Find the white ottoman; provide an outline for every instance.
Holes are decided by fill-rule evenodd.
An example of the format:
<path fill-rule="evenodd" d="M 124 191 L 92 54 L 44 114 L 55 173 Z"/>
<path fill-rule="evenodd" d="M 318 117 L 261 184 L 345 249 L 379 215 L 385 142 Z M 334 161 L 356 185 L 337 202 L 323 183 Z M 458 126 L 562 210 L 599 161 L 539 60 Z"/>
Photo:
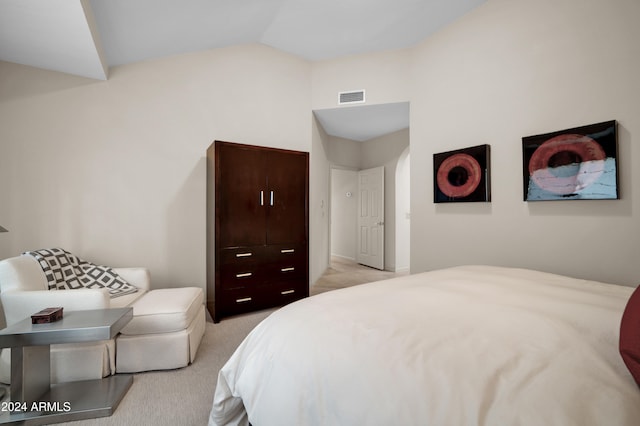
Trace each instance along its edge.
<path fill-rule="evenodd" d="M 193 361 L 205 330 L 204 294 L 202 288 L 192 287 L 152 290 L 133 303 L 133 318 L 121 331 L 116 340 L 116 373 L 124 373 L 181 368 Z"/>

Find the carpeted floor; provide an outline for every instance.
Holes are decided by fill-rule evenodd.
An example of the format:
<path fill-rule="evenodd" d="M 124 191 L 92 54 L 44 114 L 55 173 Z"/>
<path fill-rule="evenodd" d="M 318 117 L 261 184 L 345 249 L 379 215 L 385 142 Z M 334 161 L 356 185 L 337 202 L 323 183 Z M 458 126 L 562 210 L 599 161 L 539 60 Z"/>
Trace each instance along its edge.
<path fill-rule="evenodd" d="M 332 257 L 330 266 L 316 283 L 311 287 L 310 292 L 311 295 L 317 294 L 323 292 L 351 286 L 373 281 L 376 281 L 406 274 L 401 272 L 399 273 L 379 270 L 358 264 L 350 260 L 337 257 Z"/>
<path fill-rule="evenodd" d="M 142 373 L 135 374 L 133 384 L 114 414 L 110 417 L 62 423 L 71 426 L 117 425 L 122 426 L 160 426 L 164 425 L 203 426 L 207 424 L 214 393 L 218 372 L 244 338 L 256 325 L 270 314 L 274 310 L 267 310 L 226 319 L 217 324 L 207 322 L 205 334 L 194 363 L 187 367 L 178 370 Z M 311 289 L 311 295 L 367 282 L 390 278 L 399 274 L 368 268 L 343 259 L 334 258 L 330 267 L 323 276 Z"/>

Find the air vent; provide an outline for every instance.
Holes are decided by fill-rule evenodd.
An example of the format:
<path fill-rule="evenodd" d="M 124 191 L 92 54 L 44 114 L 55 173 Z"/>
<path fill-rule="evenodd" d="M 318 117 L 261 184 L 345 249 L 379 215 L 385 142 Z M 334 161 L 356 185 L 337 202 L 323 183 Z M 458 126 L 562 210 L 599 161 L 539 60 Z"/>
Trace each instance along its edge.
<path fill-rule="evenodd" d="M 361 103 L 365 103 L 365 90 L 357 90 L 359 91 L 339 92 L 339 104 Z"/>

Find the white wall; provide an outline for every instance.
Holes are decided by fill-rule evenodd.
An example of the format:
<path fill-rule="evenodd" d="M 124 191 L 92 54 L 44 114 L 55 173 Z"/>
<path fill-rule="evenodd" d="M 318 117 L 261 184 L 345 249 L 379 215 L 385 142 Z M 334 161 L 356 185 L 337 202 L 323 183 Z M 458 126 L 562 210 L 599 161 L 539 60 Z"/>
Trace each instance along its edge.
<path fill-rule="evenodd" d="M 357 253 L 357 226 L 358 204 L 358 175 L 357 171 L 337 168 L 331 168 L 331 175 L 331 256 L 337 256 L 355 261 Z"/>
<path fill-rule="evenodd" d="M 0 176 L 0 223 L 12 232 L 0 236 L 9 239 L 1 247 L 0 257 L 9 257 L 29 249 L 62 246 L 88 260 L 114 266 L 146 266 L 150 268 L 154 287 L 205 285 L 205 150 L 214 139 L 309 151 L 312 147 L 312 124 L 310 109 L 310 63 L 261 45 L 248 45 L 185 55 L 113 68 L 108 81 L 95 81 L 8 63 L 0 63 Z M 317 180 L 312 180 L 312 195 L 318 193 Z"/>
<path fill-rule="evenodd" d="M 360 55 L 313 63 L 312 72 L 312 109 L 338 108 L 338 92 L 354 90 L 366 90 L 366 105 L 401 102 L 405 102 L 409 100 L 412 88 L 410 79 L 412 52 L 412 48 L 399 50 Z"/>
<path fill-rule="evenodd" d="M 396 250 L 396 260 L 395 271 L 407 272 L 410 271 L 410 234 L 411 230 L 410 211 L 410 172 L 411 168 L 410 155 L 410 150 L 408 146 L 403 152 L 399 158 L 396 170 L 396 224 L 395 228 Z"/>
<path fill-rule="evenodd" d="M 308 113 L 312 126 L 312 148 L 310 158 L 310 226 L 310 256 L 309 260 L 310 266 L 310 285 L 314 284 L 327 268 L 329 263 L 329 248 L 330 192 L 330 164 L 326 155 L 328 137 L 309 109 Z"/>
<path fill-rule="evenodd" d="M 636 286 L 640 279 L 640 187 L 638 178 L 640 123 L 640 49 L 639 2 L 635 0 L 592 1 L 572 0 L 490 0 L 419 46 L 414 51 L 411 109 L 411 150 L 412 224 L 411 269 L 415 272 L 459 264 L 478 263 L 526 267 Z M 589 201 L 523 202 L 521 137 L 611 120 L 619 121 L 619 160 L 621 201 Z M 492 203 L 433 204 L 433 153 L 486 143 L 491 145 Z"/>

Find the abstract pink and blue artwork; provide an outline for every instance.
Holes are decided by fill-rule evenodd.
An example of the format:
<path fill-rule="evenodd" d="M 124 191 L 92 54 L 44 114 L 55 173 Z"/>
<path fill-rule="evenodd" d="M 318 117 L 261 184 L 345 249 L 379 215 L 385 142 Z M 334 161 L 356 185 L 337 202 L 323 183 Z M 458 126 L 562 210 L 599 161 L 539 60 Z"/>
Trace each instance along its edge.
<path fill-rule="evenodd" d="M 534 136 L 523 137 L 523 189 L 525 201 L 565 200 L 578 199 L 619 199 L 617 153 L 617 124 L 615 120 Z"/>

